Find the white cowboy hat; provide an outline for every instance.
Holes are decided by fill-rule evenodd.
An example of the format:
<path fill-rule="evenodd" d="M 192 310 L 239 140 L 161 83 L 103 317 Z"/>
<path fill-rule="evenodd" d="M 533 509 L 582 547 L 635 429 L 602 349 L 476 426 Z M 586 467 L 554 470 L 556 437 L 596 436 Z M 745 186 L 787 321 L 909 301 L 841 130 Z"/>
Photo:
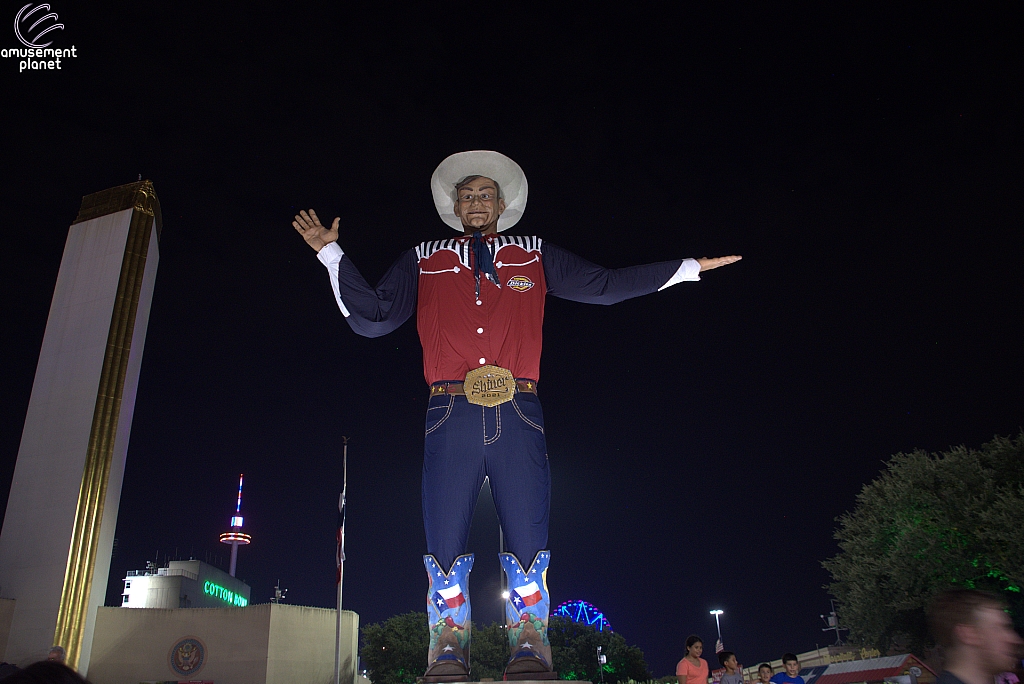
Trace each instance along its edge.
<path fill-rule="evenodd" d="M 504 155 L 494 151 L 476 150 L 453 154 L 440 163 L 431 177 L 431 188 L 436 209 L 441 219 L 455 230 L 463 231 L 462 221 L 454 214 L 455 184 L 467 176 L 476 175 L 484 176 L 497 182 L 506 205 L 505 211 L 499 216 L 497 231 L 503 231 L 515 225 L 521 218 L 527 204 L 528 184 L 522 169 L 516 162 Z"/>

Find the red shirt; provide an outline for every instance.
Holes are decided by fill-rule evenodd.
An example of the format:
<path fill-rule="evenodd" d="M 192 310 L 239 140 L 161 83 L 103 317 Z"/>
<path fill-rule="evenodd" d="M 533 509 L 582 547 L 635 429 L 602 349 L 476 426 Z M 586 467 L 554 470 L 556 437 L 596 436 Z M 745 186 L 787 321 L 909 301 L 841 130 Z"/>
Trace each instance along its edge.
<path fill-rule="evenodd" d="M 423 348 L 424 376 L 429 385 L 440 381 L 462 381 L 469 370 L 490 364 L 509 369 L 516 378 L 539 380 L 545 294 L 581 302 L 609 304 L 656 291 L 679 280 L 698 280 L 699 265 L 678 260 L 617 269 L 602 268 L 540 238 L 529 236 L 487 235 L 485 239 L 497 276 L 497 285 L 481 275 L 478 294 L 469 236 L 426 242 L 402 254 L 374 288 L 369 285 L 336 243 L 327 244 L 317 256 L 328 268 L 337 303 L 353 331 L 368 337 L 381 336 L 397 328 L 416 311 L 419 336 Z"/>
<path fill-rule="evenodd" d="M 416 248 L 419 271 L 418 282 L 417 327 L 423 350 L 424 375 L 428 385 L 443 380 L 461 381 L 470 370 L 489 364 L 509 369 L 515 378 L 539 379 L 544 307 L 547 289 L 539 238 L 505 238 L 493 235 L 493 260 L 500 288 L 485 277 L 480 277 L 480 294 L 477 298 L 471 250 L 466 248 L 467 238 L 426 243 Z"/>
<path fill-rule="evenodd" d="M 700 657 L 700 666 L 695 666 L 685 657 L 677 663 L 676 674 L 677 677 L 685 677 L 685 684 L 707 684 L 707 680 L 709 675 L 709 667 L 707 661 Z"/>

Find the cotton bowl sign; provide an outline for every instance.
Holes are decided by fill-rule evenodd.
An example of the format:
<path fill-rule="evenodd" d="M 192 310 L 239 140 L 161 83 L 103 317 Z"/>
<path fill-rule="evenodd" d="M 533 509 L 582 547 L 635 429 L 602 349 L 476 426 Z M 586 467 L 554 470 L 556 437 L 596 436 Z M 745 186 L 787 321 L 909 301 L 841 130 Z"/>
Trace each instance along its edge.
<path fill-rule="evenodd" d="M 50 5 L 45 3 L 28 3 L 18 10 L 14 20 L 14 34 L 24 47 L 0 49 L 0 58 L 19 58 L 19 72 L 30 70 L 49 70 L 62 68 L 61 60 L 77 57 L 76 48 L 73 44 L 70 48 L 50 47 L 55 36 L 59 36 L 65 27 L 56 13 L 50 11 Z"/>

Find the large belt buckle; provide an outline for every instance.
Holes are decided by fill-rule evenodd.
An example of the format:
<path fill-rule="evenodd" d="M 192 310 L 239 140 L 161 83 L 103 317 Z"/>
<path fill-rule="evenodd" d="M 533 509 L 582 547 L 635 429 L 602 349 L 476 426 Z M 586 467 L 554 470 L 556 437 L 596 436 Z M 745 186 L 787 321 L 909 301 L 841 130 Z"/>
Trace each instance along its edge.
<path fill-rule="evenodd" d="M 512 400 L 516 387 L 515 379 L 510 370 L 492 365 L 486 365 L 468 372 L 465 377 L 464 386 L 465 395 L 469 403 L 489 407 L 496 406 Z"/>

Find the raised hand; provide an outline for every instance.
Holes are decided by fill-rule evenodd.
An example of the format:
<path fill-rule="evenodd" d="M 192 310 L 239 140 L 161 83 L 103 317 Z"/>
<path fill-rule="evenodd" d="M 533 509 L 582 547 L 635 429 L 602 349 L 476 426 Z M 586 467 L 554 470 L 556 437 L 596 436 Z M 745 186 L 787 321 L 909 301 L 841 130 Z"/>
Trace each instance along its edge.
<path fill-rule="evenodd" d="M 314 210 L 310 209 L 307 213 L 304 209 L 295 217 L 292 224 L 309 246 L 318 252 L 327 244 L 336 241 L 339 236 L 339 216 L 334 219 L 330 230 L 326 229 L 321 223 Z"/>
<path fill-rule="evenodd" d="M 719 267 L 728 265 L 736 262 L 742 259 L 742 257 L 738 255 L 729 256 L 714 258 L 699 258 L 697 260 L 700 265 L 701 272 L 714 269 Z"/>

